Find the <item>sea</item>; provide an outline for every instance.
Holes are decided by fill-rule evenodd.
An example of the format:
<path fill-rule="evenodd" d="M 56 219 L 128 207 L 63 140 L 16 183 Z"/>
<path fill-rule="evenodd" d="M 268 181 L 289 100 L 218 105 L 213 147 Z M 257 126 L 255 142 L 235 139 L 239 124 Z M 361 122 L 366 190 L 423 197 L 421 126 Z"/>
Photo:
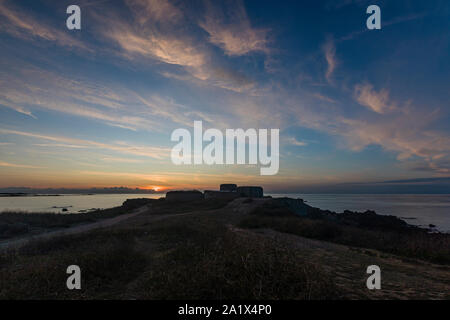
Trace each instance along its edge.
<path fill-rule="evenodd" d="M 361 194 L 267 194 L 273 197 L 281 197 L 302 198 L 308 205 L 337 212 L 347 210 L 363 212 L 367 210 L 373 210 L 379 214 L 396 216 L 411 224 L 426 227 L 431 224 L 436 226 L 436 229 L 442 232 L 450 232 L 450 194 L 444 194 Z M 7 211 L 38 212 L 48 212 L 74 214 L 85 212 L 95 209 L 101 209 L 119 206 L 127 199 L 140 198 L 151 198 L 155 199 L 166 196 L 162 194 L 94 194 L 90 195 L 68 194 L 61 195 L 51 195 L 8 197 L 0 197 L 0 212 Z"/>
<path fill-rule="evenodd" d="M 325 210 L 340 212 L 347 210 L 363 212 L 367 210 L 372 210 L 379 214 L 396 216 L 404 220 L 410 224 L 425 227 L 429 227 L 430 224 L 435 225 L 438 231 L 450 233 L 450 194 L 272 194 L 273 197 L 280 197 L 285 196 L 293 198 L 300 198 L 310 205 Z"/>

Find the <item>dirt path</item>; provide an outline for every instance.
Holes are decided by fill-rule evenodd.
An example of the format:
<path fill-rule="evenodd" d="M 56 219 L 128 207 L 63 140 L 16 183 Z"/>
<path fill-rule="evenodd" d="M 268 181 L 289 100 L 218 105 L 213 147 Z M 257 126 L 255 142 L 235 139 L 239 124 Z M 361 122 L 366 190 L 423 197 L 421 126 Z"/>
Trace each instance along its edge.
<path fill-rule="evenodd" d="M 42 233 L 35 235 L 24 236 L 23 238 L 0 241 L 0 251 L 19 248 L 33 241 L 46 240 L 57 237 L 77 234 L 90 231 L 96 229 L 108 227 L 116 225 L 126 220 L 132 223 L 135 222 L 132 218 L 136 218 L 143 213 L 151 211 L 151 205 L 147 205 L 137 209 L 133 212 L 128 214 L 122 214 L 113 218 L 105 219 L 93 223 L 77 225 L 71 227 Z M 186 213 L 170 214 L 164 214 L 146 215 L 145 219 L 151 221 L 156 221 L 168 218 L 193 214 L 196 212 L 184 212 Z"/>
<path fill-rule="evenodd" d="M 124 214 L 111 218 L 98 221 L 93 223 L 78 225 L 64 229 L 57 230 L 43 233 L 35 235 L 23 237 L 24 238 L 5 240 L 0 242 L 0 251 L 7 249 L 19 248 L 27 244 L 32 241 L 43 240 L 61 236 L 70 235 L 76 234 L 89 231 L 100 228 L 108 227 L 116 224 L 125 220 L 129 219 L 149 210 L 151 208 L 148 206 L 143 206 L 143 207 L 136 209 L 136 211 L 128 214 Z"/>

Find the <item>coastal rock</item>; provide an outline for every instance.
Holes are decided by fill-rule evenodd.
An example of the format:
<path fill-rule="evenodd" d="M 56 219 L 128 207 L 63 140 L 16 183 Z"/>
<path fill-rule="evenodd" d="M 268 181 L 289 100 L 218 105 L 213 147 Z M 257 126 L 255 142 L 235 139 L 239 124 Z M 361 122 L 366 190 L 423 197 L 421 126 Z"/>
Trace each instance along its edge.
<path fill-rule="evenodd" d="M 271 200 L 281 206 L 284 206 L 290 209 L 294 213 L 302 216 L 306 216 L 308 212 L 308 209 L 312 207 L 306 205 L 302 199 L 296 199 L 284 197 L 285 198 L 278 198 Z"/>
<path fill-rule="evenodd" d="M 263 196 L 263 188 L 258 186 L 240 186 L 242 187 L 237 187 L 236 192 L 241 195 L 239 196 L 254 198 L 262 198 Z"/>
<path fill-rule="evenodd" d="M 155 201 L 159 201 L 157 199 L 139 198 L 135 198 L 137 199 L 127 199 L 127 200 L 123 202 L 122 206 L 126 209 L 130 210 L 141 207 L 145 205 L 149 204 Z"/>
<path fill-rule="evenodd" d="M 216 199 L 222 199 L 231 200 L 235 199 L 239 197 L 239 194 L 236 192 L 227 192 L 221 191 L 205 190 L 204 193 L 204 198 L 207 199 L 213 198 Z"/>
<path fill-rule="evenodd" d="M 195 190 L 191 191 L 170 191 L 166 193 L 166 200 L 172 202 L 186 202 L 200 200 L 204 199 L 204 196 L 202 192 Z"/>

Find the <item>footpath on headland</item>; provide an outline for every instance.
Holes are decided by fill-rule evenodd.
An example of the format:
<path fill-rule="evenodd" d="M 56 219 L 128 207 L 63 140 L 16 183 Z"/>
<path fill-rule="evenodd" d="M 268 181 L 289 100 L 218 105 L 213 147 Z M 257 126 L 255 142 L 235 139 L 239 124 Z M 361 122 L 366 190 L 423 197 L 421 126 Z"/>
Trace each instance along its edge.
<path fill-rule="evenodd" d="M 108 227 L 119 224 L 119 223 L 139 215 L 145 212 L 148 212 L 152 210 L 152 204 L 145 204 L 133 210 L 129 213 L 119 215 L 111 218 L 107 218 L 91 223 L 85 223 L 52 231 L 46 231 L 38 234 L 28 235 L 18 238 L 7 239 L 0 241 L 0 251 L 12 249 L 17 249 L 33 242 L 38 241 L 47 240 L 63 236 L 68 236 Z M 166 217 L 173 217 L 186 215 L 192 212 L 186 213 L 157 215 L 160 220 Z M 233 207 L 235 211 L 239 205 L 234 205 L 230 202 L 230 207 Z"/>
<path fill-rule="evenodd" d="M 139 208 L 130 213 L 121 215 L 114 217 L 87 224 L 78 225 L 71 227 L 63 229 L 52 231 L 46 232 L 39 234 L 30 236 L 26 236 L 22 238 L 5 240 L 0 242 L 0 250 L 11 249 L 16 249 L 21 247 L 29 243 L 34 241 L 45 240 L 56 237 L 76 234 L 89 231 L 100 228 L 108 227 L 116 224 L 125 220 L 136 216 L 148 210 L 149 209 L 148 205 L 143 207 Z"/>

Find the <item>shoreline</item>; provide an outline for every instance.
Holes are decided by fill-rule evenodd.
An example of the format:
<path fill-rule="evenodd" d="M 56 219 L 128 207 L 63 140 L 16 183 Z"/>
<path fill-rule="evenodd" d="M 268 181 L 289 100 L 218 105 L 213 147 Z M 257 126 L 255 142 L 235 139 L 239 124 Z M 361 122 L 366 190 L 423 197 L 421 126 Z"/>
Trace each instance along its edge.
<path fill-rule="evenodd" d="M 429 194 L 418 198 L 407 195 L 394 194 L 390 195 L 378 195 L 344 194 L 340 195 L 332 194 L 269 194 L 274 197 L 302 197 L 307 205 L 311 205 L 325 211 L 327 210 L 341 214 L 346 211 L 358 212 L 373 211 L 380 215 L 388 216 L 393 215 L 413 225 L 423 228 L 431 229 L 435 232 L 450 233 L 450 223 L 443 212 L 450 203 L 445 202 L 446 198 L 436 193 L 436 197 L 428 198 Z M 5 201 L 0 212 L 47 213 L 78 214 L 111 208 L 118 206 L 127 199 L 152 197 L 156 198 L 165 196 L 161 194 L 122 194 L 118 193 L 108 194 L 101 193 L 99 194 L 74 194 L 42 195 L 0 196 Z M 56 201 L 48 200 L 36 202 L 45 197 L 52 198 Z M 22 207 L 20 199 L 28 199 L 26 204 Z M 83 199 L 91 199 L 84 205 Z M 47 201 L 49 207 L 44 207 Z M 441 201 L 435 205 L 434 201 Z M 89 195 L 91 198 L 83 198 Z M 411 197 L 415 203 L 411 203 Z M 40 207 L 37 211 L 34 207 Z M 107 200 L 111 198 L 116 200 Z"/>
<path fill-rule="evenodd" d="M 108 208 L 94 208 L 73 213 L 64 212 L 69 206 L 52 208 L 63 208 L 63 212 L 37 212 L 15 211 L 4 211 L 0 212 L 0 233 L 3 233 L 0 240 L 8 240 L 12 238 L 5 235 L 5 230 L 16 234 L 23 234 L 40 235 L 47 232 L 52 232 L 55 227 L 70 228 L 97 222 L 121 215 L 129 211 L 144 207 L 151 203 L 164 201 L 165 198 L 154 199 L 146 198 L 135 198 L 128 199 L 120 206 Z M 380 214 L 372 210 L 367 210 L 364 212 L 345 210 L 342 212 L 336 212 L 311 206 L 300 198 L 293 198 L 283 197 L 275 198 L 268 196 L 261 199 L 283 202 L 286 207 L 300 217 L 311 215 L 333 220 L 340 219 L 344 217 L 352 217 L 353 220 L 372 219 L 371 223 L 380 224 L 380 220 L 386 229 L 395 226 L 400 229 L 406 229 L 415 230 L 429 234 L 446 234 L 450 235 L 450 232 L 442 231 L 438 230 L 435 225 L 424 226 L 407 223 L 410 220 L 415 220 L 418 218 L 410 217 L 404 218 L 393 215 L 386 215 Z M 12 221 L 9 225 L 9 231 L 8 228 L 8 219 Z M 240 198 L 247 199 L 253 201 L 253 198 Z M 172 203 L 175 207 L 178 203 Z M 6 216 L 12 216 L 15 218 L 9 218 Z M 59 220 L 55 223 L 53 220 Z M 31 223 L 31 226 L 26 225 Z"/>

